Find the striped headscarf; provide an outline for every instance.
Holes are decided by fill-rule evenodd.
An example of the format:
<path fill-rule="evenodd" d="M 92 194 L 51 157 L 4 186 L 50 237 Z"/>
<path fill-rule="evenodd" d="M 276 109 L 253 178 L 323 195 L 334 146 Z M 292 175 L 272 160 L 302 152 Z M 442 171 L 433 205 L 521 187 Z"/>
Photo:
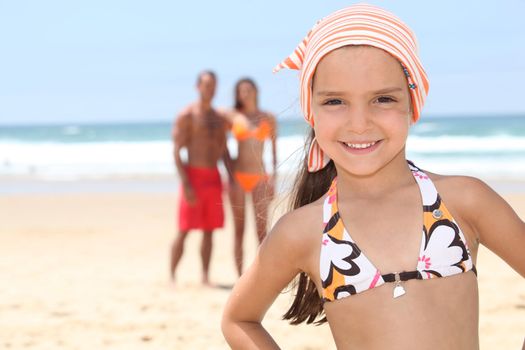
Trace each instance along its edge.
<path fill-rule="evenodd" d="M 317 22 L 291 55 L 273 69 L 274 73 L 284 68 L 300 70 L 300 102 L 302 111 L 307 122 L 313 127 L 314 123 L 311 106 L 312 91 L 311 82 L 317 66 L 321 59 L 330 52 L 347 45 L 367 45 L 382 49 L 387 52 L 399 61 L 407 78 L 412 102 L 412 114 L 414 122 L 418 120 L 429 89 L 429 82 L 427 76 L 418 56 L 418 47 L 415 35 L 400 19 L 391 13 L 378 7 L 366 4 L 356 4 L 337 11 Z M 330 159 L 323 153 L 315 138 L 309 148 L 308 171 L 314 172 L 324 168 Z"/>

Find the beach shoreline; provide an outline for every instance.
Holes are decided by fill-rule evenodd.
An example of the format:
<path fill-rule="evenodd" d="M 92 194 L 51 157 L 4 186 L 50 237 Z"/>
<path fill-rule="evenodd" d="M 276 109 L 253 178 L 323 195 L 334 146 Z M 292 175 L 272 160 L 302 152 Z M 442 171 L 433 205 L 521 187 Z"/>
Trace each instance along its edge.
<path fill-rule="evenodd" d="M 91 177 L 81 177 L 73 179 L 48 179 L 35 176 L 5 175 L 0 175 L 0 195 L 14 194 L 49 193 L 170 193 L 176 193 L 179 189 L 179 179 L 177 174 L 171 175 L 122 175 Z M 493 177 L 478 177 L 501 195 L 525 194 L 525 179 Z M 286 192 L 294 181 L 294 174 L 286 172 L 280 174 L 277 183 L 279 192 Z M 223 182 L 227 183 L 227 175 L 221 170 Z"/>

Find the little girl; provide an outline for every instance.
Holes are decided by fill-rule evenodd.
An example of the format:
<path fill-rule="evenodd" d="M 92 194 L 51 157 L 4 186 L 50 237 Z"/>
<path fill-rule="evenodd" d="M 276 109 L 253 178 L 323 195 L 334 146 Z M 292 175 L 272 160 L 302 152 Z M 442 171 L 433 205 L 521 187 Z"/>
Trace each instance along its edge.
<path fill-rule="evenodd" d="M 519 247 L 525 247 L 525 224 L 502 198 L 481 181 L 471 177 L 438 175 L 421 169 L 405 158 L 405 144 L 410 126 L 418 120 L 429 86 L 425 72 L 418 57 L 415 37 L 411 30 L 393 14 L 373 6 L 358 4 L 333 13 L 316 24 L 292 55 L 276 68 L 300 69 L 301 106 L 305 117 L 312 127 L 309 150 L 292 196 L 293 210 L 280 219 L 262 244 L 252 265 L 237 283 L 225 308 L 222 325 L 223 333 L 231 347 L 237 349 L 258 349 L 279 348 L 261 324 L 265 313 L 282 290 L 299 274 L 295 298 L 284 318 L 296 324 L 328 321 L 337 349 L 478 349 L 478 296 L 476 270 L 477 249 L 481 242 L 525 277 L 525 259 Z"/>

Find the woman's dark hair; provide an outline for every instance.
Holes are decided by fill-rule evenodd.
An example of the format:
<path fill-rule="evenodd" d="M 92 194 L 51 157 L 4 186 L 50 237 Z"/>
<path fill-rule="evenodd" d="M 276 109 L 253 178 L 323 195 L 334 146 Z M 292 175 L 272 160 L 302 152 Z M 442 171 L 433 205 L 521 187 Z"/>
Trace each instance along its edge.
<path fill-rule="evenodd" d="M 336 175 L 336 167 L 331 159 L 326 167 L 314 173 L 308 172 L 308 149 L 315 135 L 312 129 L 306 142 L 303 164 L 294 182 L 294 186 L 291 194 L 290 209 L 293 210 L 315 201 L 320 198 L 328 191 L 331 184 Z M 296 325 L 305 322 L 309 324 L 314 322 L 318 325 L 327 321 L 325 317 L 315 322 L 317 317 L 323 315 L 323 301 L 319 296 L 314 282 L 310 279 L 306 273 L 302 272 L 294 282 L 293 287 L 295 291 L 294 299 L 288 311 L 283 315 L 283 319 L 290 320 L 291 325 Z"/>
<path fill-rule="evenodd" d="M 234 90 L 235 102 L 234 107 L 236 110 L 240 110 L 244 107 L 239 97 L 239 89 L 241 85 L 241 84 L 246 83 L 250 84 L 254 89 L 257 95 L 258 91 L 258 89 L 253 79 L 247 77 L 239 79 L 235 85 Z M 256 106 L 257 104 L 257 96 L 256 94 Z"/>

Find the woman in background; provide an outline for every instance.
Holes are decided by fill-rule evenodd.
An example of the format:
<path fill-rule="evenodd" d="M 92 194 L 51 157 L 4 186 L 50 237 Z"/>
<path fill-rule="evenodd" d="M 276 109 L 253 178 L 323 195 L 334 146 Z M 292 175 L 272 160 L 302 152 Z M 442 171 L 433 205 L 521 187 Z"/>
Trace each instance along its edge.
<path fill-rule="evenodd" d="M 276 143 L 277 127 L 275 117 L 270 113 L 260 110 L 258 106 L 258 90 L 254 81 L 249 78 L 242 78 L 235 84 L 235 102 L 234 111 L 230 114 L 231 130 L 232 134 L 237 141 L 238 147 L 237 158 L 233 160 L 234 182 L 230 189 L 230 196 L 233 212 L 235 230 L 234 249 L 234 254 L 236 266 L 239 276 L 242 274 L 243 262 L 243 245 L 245 225 L 245 212 L 247 195 L 251 194 L 254 208 L 256 228 L 259 244 L 267 234 L 267 223 L 268 207 L 274 192 L 277 159 L 276 154 Z M 266 171 L 263 157 L 265 144 L 267 140 L 271 141 L 272 166 L 271 173 Z"/>

